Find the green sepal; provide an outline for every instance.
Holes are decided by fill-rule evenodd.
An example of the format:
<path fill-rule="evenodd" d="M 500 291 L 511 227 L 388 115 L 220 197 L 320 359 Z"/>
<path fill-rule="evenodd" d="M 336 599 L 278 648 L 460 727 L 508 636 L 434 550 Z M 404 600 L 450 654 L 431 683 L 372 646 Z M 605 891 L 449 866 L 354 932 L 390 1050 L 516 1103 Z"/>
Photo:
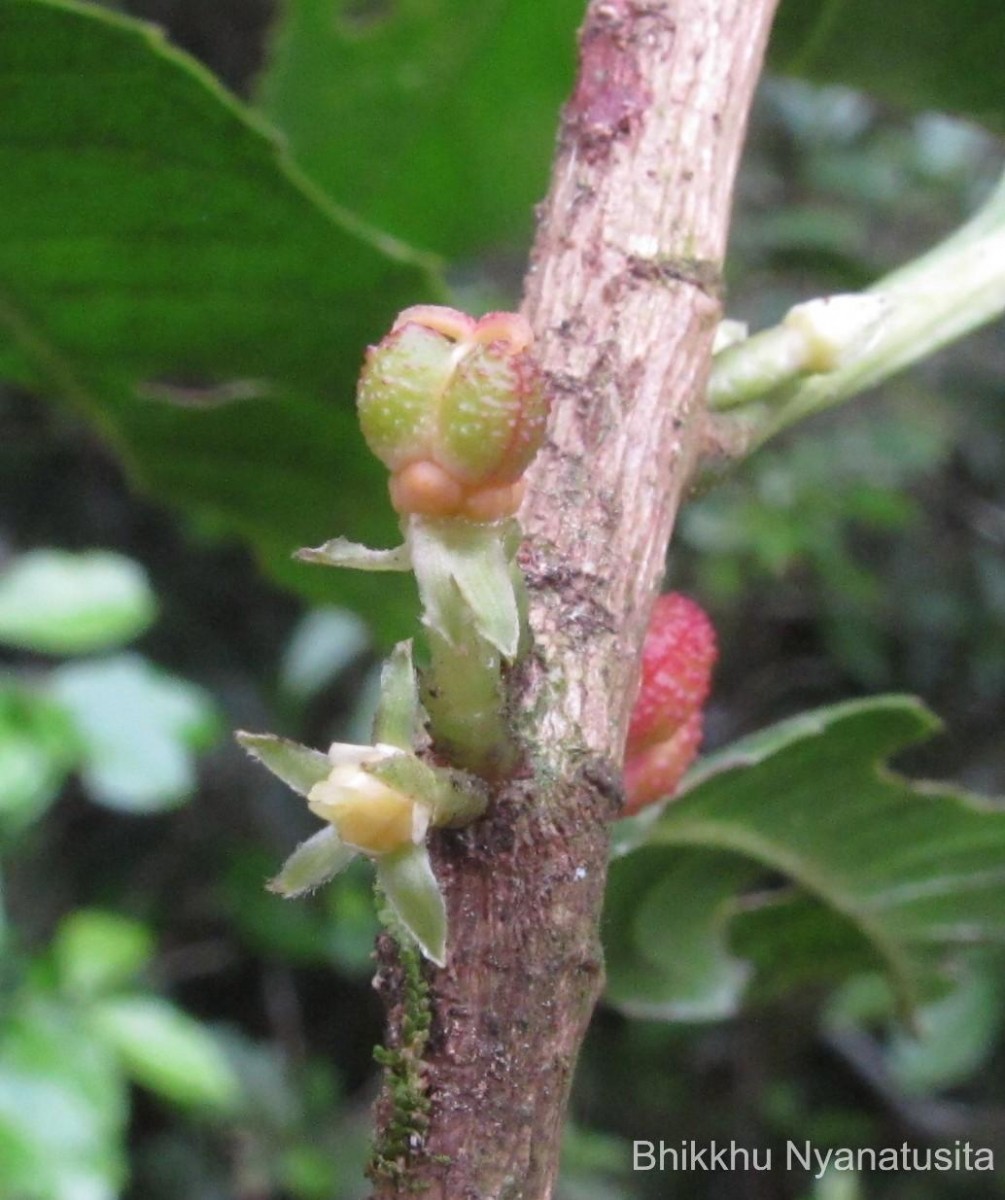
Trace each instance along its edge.
<path fill-rule="evenodd" d="M 293 555 L 296 560 L 312 564 L 375 572 L 406 572 L 411 570 L 411 560 L 408 546 L 404 545 L 390 549 L 372 549 L 361 544 L 352 542 L 343 537 L 336 537 L 315 548 L 302 548 Z"/>
<path fill-rule="evenodd" d="M 344 843 L 333 826 L 327 825 L 299 846 L 286 861 L 277 875 L 266 884 L 269 890 L 286 898 L 294 898 L 314 890 L 330 880 L 347 866 L 358 852 Z"/>
<path fill-rule="evenodd" d="M 398 642 L 382 667 L 380 685 L 380 698 L 373 726 L 374 742 L 411 751 L 422 738 L 424 730 L 424 715 L 419 696 L 418 685 L 412 657 L 412 640 Z"/>
<path fill-rule="evenodd" d="M 327 755 L 304 746 L 294 741 L 271 734 L 256 734 L 239 731 L 235 735 L 236 740 L 249 754 L 295 791 L 306 797 L 313 786 L 330 776 L 333 764 Z"/>
<path fill-rule="evenodd" d="M 445 966 L 447 926 L 446 908 L 425 845 L 407 847 L 375 859 L 378 885 L 388 900 L 400 925 L 415 941 L 424 955 L 438 966 Z"/>
<path fill-rule="evenodd" d="M 424 622 L 452 645 L 464 644 L 474 631 L 509 661 L 516 659 L 520 645 L 520 613 L 511 573 L 508 547 L 513 544 L 512 521 L 484 524 L 458 520 L 435 520 L 413 517 L 409 519 L 407 536 L 424 610 Z"/>
<path fill-rule="evenodd" d="M 436 827 L 463 827 L 481 816 L 487 805 L 487 799 L 481 787 L 471 778 L 454 771 L 432 767 L 410 753 L 387 757 L 376 762 L 363 764 L 362 769 L 382 782 L 426 805 L 430 811 L 430 824 Z"/>

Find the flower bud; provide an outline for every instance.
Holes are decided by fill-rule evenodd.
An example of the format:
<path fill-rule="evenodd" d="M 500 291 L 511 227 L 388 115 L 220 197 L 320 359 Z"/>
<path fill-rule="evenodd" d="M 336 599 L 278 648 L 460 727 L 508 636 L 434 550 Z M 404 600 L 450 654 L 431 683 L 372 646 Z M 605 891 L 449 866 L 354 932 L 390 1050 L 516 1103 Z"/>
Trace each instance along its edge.
<path fill-rule="evenodd" d="M 369 855 L 383 855 L 423 841 L 431 817 L 428 807 L 410 796 L 387 785 L 358 766 L 342 765 L 334 768 L 326 779 L 314 785 L 308 795 L 308 806 L 315 815 L 332 824 L 344 843 Z"/>
<path fill-rule="evenodd" d="M 542 443 L 549 407 L 538 367 L 530 351 L 531 330 L 519 314 L 494 313 L 477 320 L 450 308 L 419 306 L 402 311 L 390 333 L 368 352 L 356 398 L 363 435 L 371 449 L 391 471 L 390 491 L 393 505 L 401 513 L 438 517 L 459 516 L 475 521 L 493 521 L 516 511 L 523 494 L 518 482 Z"/>

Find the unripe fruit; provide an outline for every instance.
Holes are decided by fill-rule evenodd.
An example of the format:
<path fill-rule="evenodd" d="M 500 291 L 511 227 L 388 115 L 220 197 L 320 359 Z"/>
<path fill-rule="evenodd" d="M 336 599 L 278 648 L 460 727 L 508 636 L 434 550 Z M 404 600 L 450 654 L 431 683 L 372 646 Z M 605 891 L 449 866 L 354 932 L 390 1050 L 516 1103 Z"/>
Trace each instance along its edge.
<path fill-rule="evenodd" d="M 454 309 L 421 305 L 401 312 L 390 333 L 368 353 L 358 386 L 357 401 L 362 432 L 371 449 L 391 471 L 390 489 L 393 506 L 401 513 L 435 517 L 458 516 L 475 521 L 491 521 L 514 513 L 523 495 L 518 483 L 544 438 L 548 407 L 539 369 L 530 351 L 531 330 L 519 314 L 491 313 L 477 321 Z"/>
<path fill-rule="evenodd" d="M 625 754 L 624 783 L 627 800 L 624 816 L 633 814 L 646 805 L 671 795 L 696 755 L 702 736 L 702 709 L 710 689 L 712 671 L 717 655 L 715 632 L 707 615 L 695 602 L 678 593 L 669 593 L 657 599 L 643 647 L 641 685 L 631 716 Z"/>

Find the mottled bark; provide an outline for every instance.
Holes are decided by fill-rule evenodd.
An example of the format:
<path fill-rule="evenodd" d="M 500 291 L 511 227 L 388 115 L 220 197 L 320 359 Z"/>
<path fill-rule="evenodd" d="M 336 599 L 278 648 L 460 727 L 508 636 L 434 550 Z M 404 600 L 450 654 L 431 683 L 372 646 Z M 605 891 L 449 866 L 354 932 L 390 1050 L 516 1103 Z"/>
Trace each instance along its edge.
<path fill-rule="evenodd" d="M 527 538 L 523 564 L 530 588 L 534 651 L 509 680 L 513 720 L 526 752 L 522 775 L 499 788 L 488 816 L 466 831 L 441 834 L 434 849 L 450 912 L 450 959 L 446 969 L 430 972 L 434 1024 L 423 1062 L 430 1108 L 428 1134 L 409 1158 L 406 1181 L 376 1180 L 377 1195 L 389 1196 L 420 1188 L 433 1200 L 540 1199 L 552 1191 L 569 1084 L 583 1035 L 603 982 L 598 926 L 605 875 L 608 822 L 619 802 L 618 768 L 642 640 L 681 492 L 698 445 L 701 401 L 720 304 L 720 280 L 734 176 L 775 0 L 593 0 L 581 32 L 579 80 L 564 115 L 550 191 L 541 211 L 524 304 L 556 399 L 549 438 L 534 468 L 522 519 Z M 394 1042 L 394 964 L 385 963 Z M 386 1123 L 391 1103 L 385 1094 L 377 1118 Z"/>

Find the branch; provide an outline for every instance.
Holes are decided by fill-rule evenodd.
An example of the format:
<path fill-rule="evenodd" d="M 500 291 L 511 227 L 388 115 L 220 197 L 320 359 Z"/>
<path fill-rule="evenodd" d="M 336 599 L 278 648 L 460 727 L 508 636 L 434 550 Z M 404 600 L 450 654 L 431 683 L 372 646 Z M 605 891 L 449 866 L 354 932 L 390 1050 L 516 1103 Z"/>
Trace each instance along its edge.
<path fill-rule="evenodd" d="M 429 1125 L 400 1171 L 377 1171 L 374 1190 L 382 1197 L 423 1189 L 430 1200 L 466 1197 L 544 1200 L 554 1185 L 571 1074 L 603 978 L 598 932 L 608 849 L 606 824 L 620 802 L 620 765 L 625 726 L 637 679 L 637 659 L 682 488 L 697 448 L 712 339 L 720 315 L 719 286 L 734 178 L 774 0 L 591 0 L 581 35 L 578 85 L 565 111 L 549 196 L 543 206 L 524 302 L 556 400 L 548 440 L 534 467 L 522 517 L 534 650 L 509 680 L 511 713 L 525 756 L 520 776 L 497 788 L 486 819 L 460 832 L 438 834 L 434 844 L 437 875 L 447 896 L 451 942 L 447 968 L 429 974 L 432 1024 L 422 1055 Z M 389 1003 L 392 1051 L 410 1017 L 403 968 L 385 941 L 378 985 Z M 396 1096 L 388 1084 L 377 1109 L 381 1134 L 394 1127 Z"/>
<path fill-rule="evenodd" d="M 875 283 L 864 295 L 882 306 L 873 331 L 851 346 L 836 369 L 801 379 L 786 378 L 784 362 L 774 380 L 754 366 L 761 345 L 778 332 L 772 329 L 724 350 L 713 369 L 709 390 L 710 409 L 734 410 L 709 416 L 711 439 L 730 457 L 743 457 L 777 433 L 806 418 L 849 399 L 999 316 L 1005 308 L 1005 175 L 987 202 L 967 223 L 930 251 Z"/>

